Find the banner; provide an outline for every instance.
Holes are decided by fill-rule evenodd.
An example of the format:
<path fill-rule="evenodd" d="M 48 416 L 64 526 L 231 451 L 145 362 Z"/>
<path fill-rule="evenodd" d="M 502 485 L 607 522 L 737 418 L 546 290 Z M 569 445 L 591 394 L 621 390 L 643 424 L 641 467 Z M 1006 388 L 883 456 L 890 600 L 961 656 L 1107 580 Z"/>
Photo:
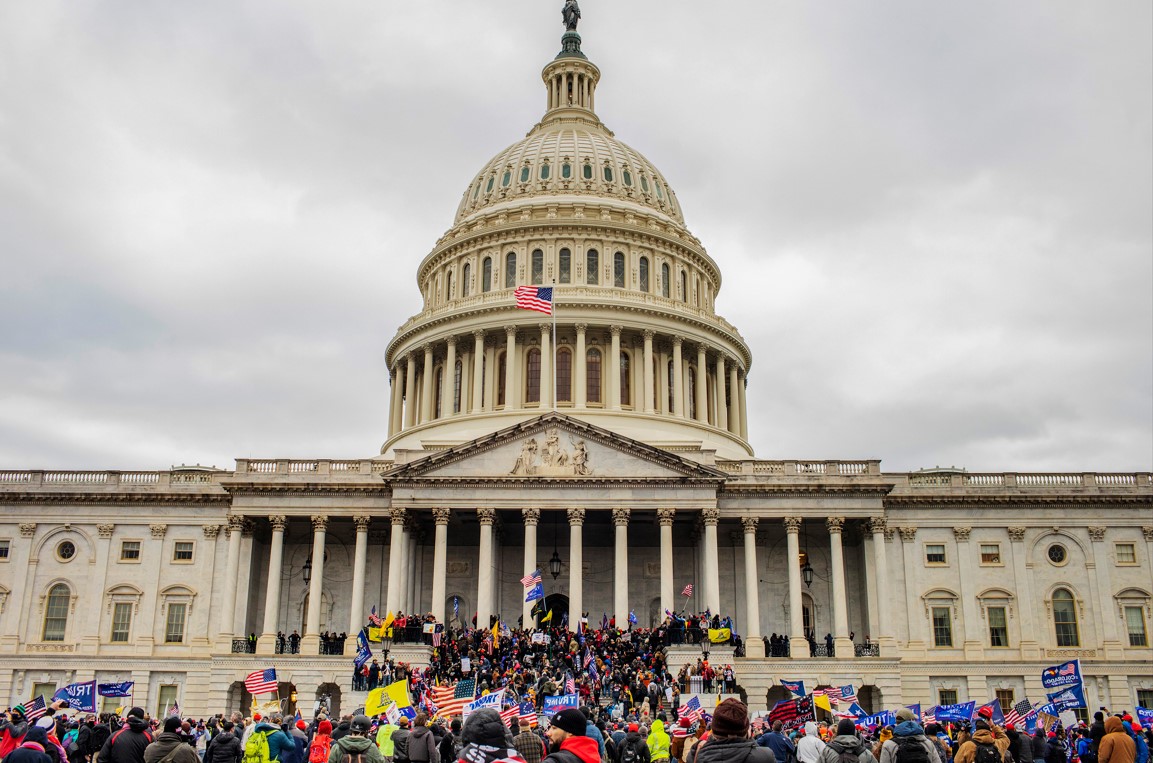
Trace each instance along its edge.
<path fill-rule="evenodd" d="M 1055 729 L 1056 725 L 1059 720 L 1056 715 L 1050 714 L 1039 710 L 1036 716 L 1036 726 L 1043 729 L 1046 733 Z"/>
<path fill-rule="evenodd" d="M 422 633 L 427 634 L 431 634 L 435 632 L 436 627 L 437 623 L 423 623 Z"/>
<path fill-rule="evenodd" d="M 464 705 L 462 711 L 462 717 L 466 719 L 471 713 L 481 709 L 492 708 L 500 711 L 504 694 L 504 689 L 484 695 L 471 702 Z"/>
<path fill-rule="evenodd" d="M 462 657 L 460 661 L 461 669 L 462 674 L 467 675 L 471 672 L 471 661 L 469 657 Z"/>
<path fill-rule="evenodd" d="M 731 638 L 731 628 L 726 628 L 712 629 L 711 627 L 708 631 L 708 638 L 711 643 L 723 643 L 728 642 Z"/>
<path fill-rule="evenodd" d="M 1041 676 L 1044 688 L 1048 689 L 1061 688 L 1074 685 L 1079 686 L 1083 683 L 1079 661 L 1076 659 L 1071 661 L 1044 669 Z"/>
<path fill-rule="evenodd" d="M 372 654 L 366 631 L 362 628 L 357 636 L 358 650 L 354 660 L 355 669 L 359 672 L 368 661 L 372 658 Z"/>
<path fill-rule="evenodd" d="M 383 687 L 385 693 L 397 706 L 399 710 L 411 706 L 411 701 L 409 696 L 407 679 L 403 679 Z"/>
<path fill-rule="evenodd" d="M 1141 706 L 1136 706 L 1135 709 L 1139 724 L 1143 727 L 1148 727 L 1153 725 L 1153 709 L 1146 708 Z"/>
<path fill-rule="evenodd" d="M 551 637 L 549 634 L 538 632 L 534 632 L 531 636 L 531 643 L 538 644 L 547 645 L 551 643 Z"/>
<path fill-rule="evenodd" d="M 550 716 L 561 710 L 570 708 L 575 709 L 579 706 L 579 695 L 574 693 L 557 696 L 548 696 L 544 697 L 542 715 Z"/>
<path fill-rule="evenodd" d="M 882 727 L 891 725 L 895 725 L 895 714 L 891 711 L 883 711 L 874 715 L 867 716 L 857 721 L 858 725 L 866 726 L 872 728 Z"/>
<path fill-rule="evenodd" d="M 1051 694 L 1046 694 L 1050 703 L 1059 710 L 1064 710 L 1078 708 L 1087 708 L 1087 705 L 1082 688 L 1079 683 L 1078 685 L 1069 686 Z"/>
<path fill-rule="evenodd" d="M 366 698 L 365 705 L 365 714 L 370 717 L 377 717 L 390 705 L 395 708 L 395 703 L 391 702 L 385 694 L 384 688 L 380 687 L 369 692 Z"/>
<path fill-rule="evenodd" d="M 969 701 L 969 702 L 950 705 L 944 705 L 938 706 L 935 716 L 937 722 L 970 722 L 975 709 L 975 701 Z"/>
<path fill-rule="evenodd" d="M 781 679 L 780 680 L 781 685 L 797 697 L 804 697 L 806 694 L 803 680 L 799 681 L 792 681 Z"/>
<path fill-rule="evenodd" d="M 96 713 L 96 683 L 94 680 L 89 682 L 72 684 L 62 687 L 53 696 L 53 701 L 66 701 L 71 709 L 83 712 Z"/>
<path fill-rule="evenodd" d="M 98 695 L 106 697 L 131 697 L 133 694 L 134 681 L 127 681 L 118 683 L 99 684 L 97 688 Z"/>
<path fill-rule="evenodd" d="M 526 590 L 525 603 L 541 600 L 545 598 L 543 584 L 537 583 L 533 588 Z"/>
<path fill-rule="evenodd" d="M 381 643 L 383 640 L 383 629 L 379 627 L 370 627 L 367 630 L 367 638 L 369 642 L 376 643 Z"/>
<path fill-rule="evenodd" d="M 390 703 L 385 709 L 385 715 L 389 724 L 398 725 L 401 715 L 395 703 Z"/>

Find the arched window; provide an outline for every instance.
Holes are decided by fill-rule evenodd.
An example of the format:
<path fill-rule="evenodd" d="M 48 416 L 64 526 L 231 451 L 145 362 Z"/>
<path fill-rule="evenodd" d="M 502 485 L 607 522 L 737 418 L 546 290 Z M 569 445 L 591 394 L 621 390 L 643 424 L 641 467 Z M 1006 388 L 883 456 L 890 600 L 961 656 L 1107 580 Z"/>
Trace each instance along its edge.
<path fill-rule="evenodd" d="M 471 270 L 471 263 L 467 263 L 463 265 L 461 291 L 463 297 L 468 297 L 470 292 Z"/>
<path fill-rule="evenodd" d="M 537 249 L 532 251 L 531 260 L 531 283 L 535 285 L 543 284 L 544 268 L 543 250 Z"/>
<path fill-rule="evenodd" d="M 531 170 L 529 165 L 525 164 L 521 169 L 520 173 L 519 182 L 522 183 L 527 183 L 530 178 Z"/>
<path fill-rule="evenodd" d="M 641 257 L 639 261 L 639 289 L 644 292 L 649 292 L 649 262 L 647 257 Z"/>
<path fill-rule="evenodd" d="M 674 394 L 675 390 L 674 381 L 674 367 L 672 361 L 670 360 L 667 365 L 667 393 L 668 399 L 667 404 L 669 413 L 675 410 Z"/>
<path fill-rule="evenodd" d="M 483 260 L 482 267 L 482 292 L 488 293 L 492 287 L 492 257 L 487 257 Z"/>
<path fill-rule="evenodd" d="M 446 279 L 445 300 L 451 300 L 454 296 L 454 274 L 451 270 L 447 271 Z"/>
<path fill-rule="evenodd" d="M 614 286 L 618 288 L 625 288 L 625 256 L 621 251 L 614 254 Z"/>
<path fill-rule="evenodd" d="M 71 591 L 65 583 L 57 583 L 51 587 L 48 593 L 45 606 L 45 614 L 43 632 L 43 642 L 64 642 L 71 601 Z"/>
<path fill-rule="evenodd" d="M 686 393 L 688 412 L 688 417 L 692 419 L 696 419 L 696 367 L 690 366 L 688 373 L 688 383 Z"/>
<path fill-rule="evenodd" d="M 572 403 L 572 352 L 567 348 L 561 348 L 557 350 L 556 363 L 556 401 Z"/>
<path fill-rule="evenodd" d="M 630 359 L 628 354 L 622 351 L 620 358 L 620 387 L 621 405 L 631 405 L 631 376 Z"/>
<path fill-rule="evenodd" d="M 463 372 L 463 365 L 462 360 L 457 359 L 455 363 L 454 376 L 454 388 L 453 413 L 459 413 L 461 410 L 461 403 Z"/>
<path fill-rule="evenodd" d="M 571 251 L 567 248 L 560 248 L 558 256 L 559 282 L 565 284 L 570 283 L 571 279 L 572 260 Z"/>
<path fill-rule="evenodd" d="M 599 284 L 599 252 L 595 249 L 589 249 L 586 255 L 586 282 L 590 285 L 595 285 Z"/>
<path fill-rule="evenodd" d="M 602 364 L 600 349 L 591 348 L 586 351 L 586 395 L 588 403 L 602 403 L 601 380 L 601 368 Z"/>
<path fill-rule="evenodd" d="M 688 287 L 687 284 L 687 276 L 685 271 L 681 270 L 679 273 L 680 298 L 682 302 L 687 302 Z"/>
<path fill-rule="evenodd" d="M 548 180 L 550 176 L 550 165 L 547 159 L 542 163 L 540 170 L 540 180 Z"/>
<path fill-rule="evenodd" d="M 505 393 L 506 387 L 506 369 L 505 352 L 502 351 L 497 354 L 496 361 L 497 368 L 496 393 L 496 406 L 501 406 L 505 405 L 506 397 Z"/>
<path fill-rule="evenodd" d="M 1075 600 L 1071 592 L 1064 588 L 1060 588 L 1052 593 L 1052 607 L 1053 617 L 1056 633 L 1056 643 L 1058 647 L 1080 647 L 1079 631 Z"/>
<path fill-rule="evenodd" d="M 570 179 L 572 175 L 572 171 L 571 164 L 567 161 L 562 163 L 561 175 L 562 179 Z"/>
<path fill-rule="evenodd" d="M 515 252 L 510 252 L 506 254 L 504 281 L 505 288 L 514 288 L 516 284 L 516 262 L 517 258 Z"/>
<path fill-rule="evenodd" d="M 434 419 L 440 417 L 442 401 L 444 370 L 443 366 L 437 366 L 435 371 L 434 382 L 435 388 L 434 407 L 432 416 Z"/>
<path fill-rule="evenodd" d="M 541 355 L 540 348 L 529 348 L 527 355 L 526 372 L 526 390 L 525 403 L 539 403 L 541 390 L 540 380 L 541 366 Z"/>
<path fill-rule="evenodd" d="M 661 292 L 663 297 L 668 298 L 670 295 L 670 266 L 666 263 L 662 263 L 661 270 Z"/>
<path fill-rule="evenodd" d="M 586 162 L 583 166 L 582 172 L 584 180 L 589 180 L 593 179 L 593 168 L 591 163 Z"/>

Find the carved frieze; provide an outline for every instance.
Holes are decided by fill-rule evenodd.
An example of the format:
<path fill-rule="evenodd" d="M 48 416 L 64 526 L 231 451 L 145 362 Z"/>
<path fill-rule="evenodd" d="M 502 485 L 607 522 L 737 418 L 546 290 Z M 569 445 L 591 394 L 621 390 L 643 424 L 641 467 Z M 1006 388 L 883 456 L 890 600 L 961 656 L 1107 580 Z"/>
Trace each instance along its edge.
<path fill-rule="evenodd" d="M 530 437 L 522 443 L 520 452 L 509 474 L 513 475 L 560 476 L 587 476 L 593 473 L 589 460 L 588 449 L 583 439 L 570 437 L 568 447 L 560 441 L 560 430 L 556 427 L 552 427 L 547 430 L 543 443 L 539 443 L 535 437 Z"/>

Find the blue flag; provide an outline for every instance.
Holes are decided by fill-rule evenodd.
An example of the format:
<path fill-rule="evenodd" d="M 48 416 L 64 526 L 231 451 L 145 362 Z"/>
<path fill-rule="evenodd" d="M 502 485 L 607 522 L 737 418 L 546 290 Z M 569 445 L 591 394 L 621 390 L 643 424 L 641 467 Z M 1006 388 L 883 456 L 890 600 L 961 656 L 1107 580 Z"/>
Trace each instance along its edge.
<path fill-rule="evenodd" d="M 542 599 L 545 597 L 544 591 L 542 583 L 538 583 L 533 587 L 526 591 L 525 603 L 526 603 Z"/>
<path fill-rule="evenodd" d="M 1147 727 L 1153 724 L 1153 709 L 1146 708 L 1141 706 L 1136 706 L 1135 711 L 1138 717 L 1138 721 L 1143 727 Z"/>
<path fill-rule="evenodd" d="M 921 703 L 917 703 L 916 704 L 905 706 L 913 712 L 915 718 L 919 721 L 922 719 Z"/>
<path fill-rule="evenodd" d="M 1082 678 L 1079 661 L 1075 660 L 1045 668 L 1041 676 L 1043 687 L 1047 689 L 1061 688 L 1073 685 L 1082 686 Z"/>
<path fill-rule="evenodd" d="M 557 696 L 547 696 L 543 698 L 544 703 L 542 710 L 543 715 L 550 716 L 561 710 L 572 708 L 575 709 L 579 707 L 579 696 L 574 693 Z"/>
<path fill-rule="evenodd" d="M 357 637 L 358 649 L 354 661 L 354 666 L 358 672 L 372 657 L 372 653 L 369 644 L 366 629 L 362 628 Z"/>
<path fill-rule="evenodd" d="M 134 683 L 132 680 L 119 683 L 98 684 L 97 692 L 100 696 L 109 697 L 128 697 L 132 696 Z"/>
<path fill-rule="evenodd" d="M 1049 702 L 1055 706 L 1058 710 L 1062 710 L 1080 708 L 1087 708 L 1087 703 L 1081 685 L 1078 684 L 1065 687 L 1056 692 L 1047 695 Z"/>
<path fill-rule="evenodd" d="M 857 721 L 859 725 L 866 726 L 872 728 L 888 726 L 895 724 L 895 714 L 891 711 L 882 711 L 880 713 L 862 718 Z"/>
<path fill-rule="evenodd" d="M 96 683 L 94 680 L 89 682 L 71 684 L 61 688 L 53 696 L 53 701 L 67 701 L 70 708 L 83 712 L 96 712 Z"/>
<path fill-rule="evenodd" d="M 637 624 L 638 620 L 635 614 L 635 611 L 630 610 L 628 617 L 628 622 L 632 624 Z"/>
<path fill-rule="evenodd" d="M 999 726 L 1005 726 L 1005 719 L 1003 711 L 998 700 L 994 699 L 978 708 L 977 710 L 988 708 L 991 713 L 990 719 Z"/>
<path fill-rule="evenodd" d="M 798 697 L 804 697 L 806 694 L 803 680 L 799 681 L 791 681 L 783 679 L 780 679 L 780 683 L 789 691 L 794 695 Z"/>
<path fill-rule="evenodd" d="M 958 722 L 962 721 L 967 722 L 971 721 L 973 713 L 975 709 L 975 701 L 968 701 L 970 702 L 938 706 L 935 716 L 937 722 Z"/>

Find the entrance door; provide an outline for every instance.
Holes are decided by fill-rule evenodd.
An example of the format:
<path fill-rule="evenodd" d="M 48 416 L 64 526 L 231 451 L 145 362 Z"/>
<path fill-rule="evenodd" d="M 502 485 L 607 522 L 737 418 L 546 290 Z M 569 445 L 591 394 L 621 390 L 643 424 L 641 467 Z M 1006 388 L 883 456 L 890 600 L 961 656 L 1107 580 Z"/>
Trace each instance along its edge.
<path fill-rule="evenodd" d="M 569 600 L 567 596 L 562 594 L 553 594 L 546 597 L 544 609 L 544 617 L 551 610 L 553 614 L 552 620 L 544 625 L 548 626 L 559 626 L 566 621 L 565 619 L 569 614 Z M 568 624 L 570 630 L 574 629 L 576 624 L 570 621 Z"/>

